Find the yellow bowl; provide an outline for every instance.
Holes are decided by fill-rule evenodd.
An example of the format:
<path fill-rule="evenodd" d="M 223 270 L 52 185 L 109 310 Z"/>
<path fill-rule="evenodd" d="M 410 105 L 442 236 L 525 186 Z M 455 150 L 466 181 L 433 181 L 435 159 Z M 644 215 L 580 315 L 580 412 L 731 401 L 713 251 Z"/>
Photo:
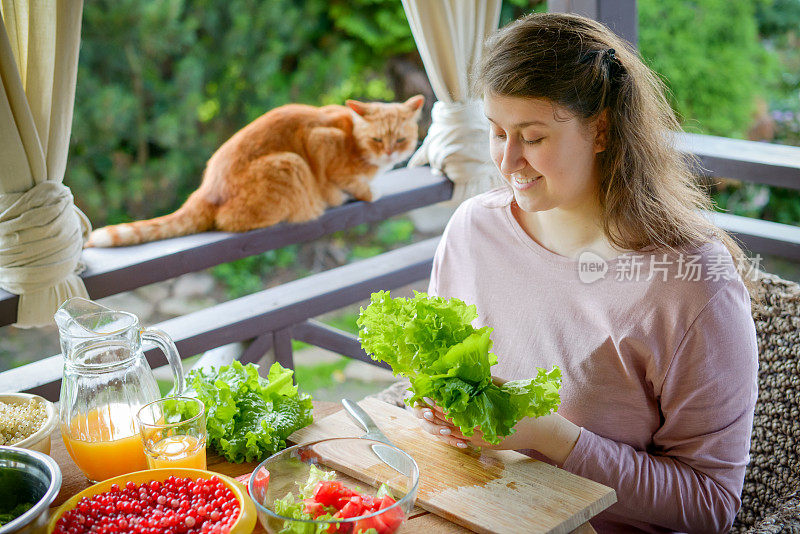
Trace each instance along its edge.
<path fill-rule="evenodd" d="M 138 485 L 154 480 L 163 482 L 170 476 L 195 479 L 216 476 L 233 492 L 240 504 L 240 514 L 239 518 L 230 530 L 230 534 L 251 534 L 256 524 L 256 512 L 255 507 L 244 486 L 228 476 L 205 470 L 182 468 L 164 468 L 159 469 L 140 471 L 118 476 L 95 484 L 69 499 L 60 506 L 51 518 L 48 527 L 48 534 L 52 534 L 55 529 L 56 523 L 63 514 L 76 506 L 82 497 L 91 497 L 97 494 L 109 491 L 112 484 L 118 484 L 122 489 L 128 481 L 132 481 Z"/>

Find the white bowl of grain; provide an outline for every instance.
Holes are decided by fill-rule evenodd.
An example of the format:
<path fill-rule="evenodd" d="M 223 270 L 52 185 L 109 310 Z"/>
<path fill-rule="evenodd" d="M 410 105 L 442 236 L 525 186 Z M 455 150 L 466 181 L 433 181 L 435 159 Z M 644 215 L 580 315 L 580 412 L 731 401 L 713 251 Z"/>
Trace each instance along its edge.
<path fill-rule="evenodd" d="M 58 415 L 54 404 L 37 395 L 21 393 L 0 394 L 0 445 L 17 447 L 42 452 L 49 455 L 51 443 L 50 437 L 58 422 Z"/>

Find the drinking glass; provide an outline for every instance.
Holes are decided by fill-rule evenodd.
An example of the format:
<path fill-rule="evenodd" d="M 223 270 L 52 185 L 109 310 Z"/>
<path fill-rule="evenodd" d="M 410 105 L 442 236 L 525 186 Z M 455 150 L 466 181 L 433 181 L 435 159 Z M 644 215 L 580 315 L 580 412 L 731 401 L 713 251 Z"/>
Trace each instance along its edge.
<path fill-rule="evenodd" d="M 180 397 L 167 397 L 150 403 L 141 408 L 136 416 L 149 469 L 164 468 L 185 468 L 206 469 L 206 446 L 207 436 L 204 404 L 196 398 Z"/>

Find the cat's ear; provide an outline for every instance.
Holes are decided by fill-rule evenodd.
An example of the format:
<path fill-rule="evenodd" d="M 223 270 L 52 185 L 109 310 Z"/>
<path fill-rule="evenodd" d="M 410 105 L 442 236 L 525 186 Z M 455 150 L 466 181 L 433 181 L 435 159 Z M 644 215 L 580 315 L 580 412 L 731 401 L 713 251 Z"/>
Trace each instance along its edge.
<path fill-rule="evenodd" d="M 419 94 L 408 99 L 404 104 L 407 107 L 412 111 L 416 111 L 422 108 L 426 99 L 423 95 Z"/>
<path fill-rule="evenodd" d="M 419 119 L 421 112 L 422 107 L 425 101 L 425 97 L 422 95 L 417 95 L 410 98 L 403 104 L 406 108 L 410 110 L 412 114 L 411 119 L 415 121 Z"/>
<path fill-rule="evenodd" d="M 354 100 L 346 100 L 345 104 L 360 117 L 364 117 L 368 111 L 368 105 L 358 101 Z"/>

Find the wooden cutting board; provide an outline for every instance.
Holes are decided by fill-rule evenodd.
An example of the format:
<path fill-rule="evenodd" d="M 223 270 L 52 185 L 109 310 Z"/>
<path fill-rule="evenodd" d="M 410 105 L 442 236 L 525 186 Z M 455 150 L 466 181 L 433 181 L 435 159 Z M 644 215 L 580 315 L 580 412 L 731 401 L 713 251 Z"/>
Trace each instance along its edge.
<path fill-rule="evenodd" d="M 416 505 L 422 508 L 479 533 L 568 533 L 617 501 L 613 489 L 513 451 L 464 451 L 448 445 L 422 431 L 415 416 L 406 410 L 375 399 L 366 398 L 358 403 L 396 446 L 410 454 L 417 462 L 421 473 Z M 365 433 L 343 410 L 319 420 L 291 435 L 289 441 L 299 443 L 334 437 L 361 437 Z M 357 479 L 359 467 L 355 465 L 350 467 Z M 372 476 L 365 471 L 365 478 Z"/>

